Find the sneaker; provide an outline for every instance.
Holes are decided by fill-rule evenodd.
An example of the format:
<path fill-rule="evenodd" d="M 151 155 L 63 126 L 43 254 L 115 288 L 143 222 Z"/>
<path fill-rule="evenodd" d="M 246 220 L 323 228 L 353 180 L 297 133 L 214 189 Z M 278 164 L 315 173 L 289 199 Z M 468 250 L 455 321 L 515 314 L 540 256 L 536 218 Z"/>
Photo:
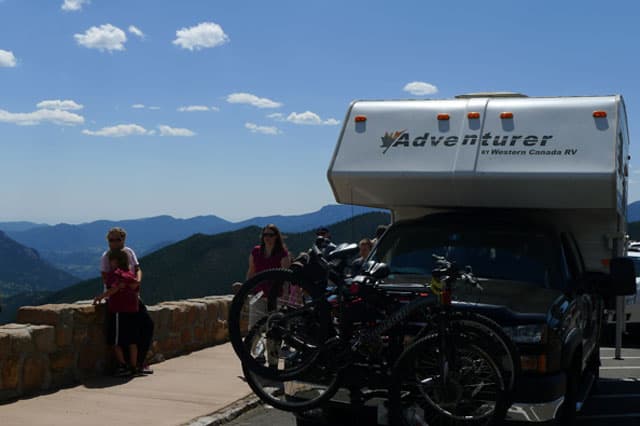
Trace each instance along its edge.
<path fill-rule="evenodd" d="M 119 364 L 116 368 L 113 375 L 116 377 L 127 377 L 131 375 L 130 369 L 125 365 L 123 364 Z"/>
<path fill-rule="evenodd" d="M 138 367 L 139 372 L 144 375 L 149 375 L 154 373 L 154 371 L 150 366 L 145 364 L 144 366 Z"/>
<path fill-rule="evenodd" d="M 140 368 L 132 366 L 129 367 L 130 376 L 133 377 L 138 377 L 143 375 L 142 371 Z"/>

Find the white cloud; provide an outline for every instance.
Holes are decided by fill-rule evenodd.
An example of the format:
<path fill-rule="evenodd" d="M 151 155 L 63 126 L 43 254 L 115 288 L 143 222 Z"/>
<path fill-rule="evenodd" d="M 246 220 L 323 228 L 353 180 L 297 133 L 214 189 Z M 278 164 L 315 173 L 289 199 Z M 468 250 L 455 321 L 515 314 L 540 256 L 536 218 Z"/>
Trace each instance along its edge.
<path fill-rule="evenodd" d="M 145 38 L 145 35 L 140 29 L 133 25 L 130 25 L 128 28 L 129 33 L 133 34 L 138 37 L 141 38 Z"/>
<path fill-rule="evenodd" d="M 122 124 L 109 127 L 105 127 L 99 130 L 95 131 L 87 130 L 83 130 L 82 133 L 87 135 L 94 136 L 116 137 L 120 137 L 140 135 L 150 135 L 154 133 L 153 131 L 149 131 L 143 127 L 139 125 L 135 124 Z"/>
<path fill-rule="evenodd" d="M 84 123 L 84 117 L 75 113 L 58 109 L 40 109 L 36 111 L 27 113 L 14 113 L 0 109 L 0 122 L 11 123 L 18 125 L 36 125 L 47 122 L 59 125 L 76 125 Z"/>
<path fill-rule="evenodd" d="M 88 0 L 64 0 L 64 2 L 61 6 L 61 9 L 67 11 L 78 11 L 82 9 L 83 5 L 88 4 L 91 2 Z"/>
<path fill-rule="evenodd" d="M 287 115 L 286 121 L 296 124 L 303 125 L 335 125 L 339 124 L 339 121 L 333 118 L 328 119 L 323 121 L 318 114 L 314 113 L 310 111 L 306 111 L 302 113 L 291 112 L 288 117 Z"/>
<path fill-rule="evenodd" d="M 277 113 L 268 114 L 267 117 L 268 118 L 273 119 L 277 121 L 285 121 L 284 114 L 282 113 L 277 112 Z"/>
<path fill-rule="evenodd" d="M 17 63 L 16 59 L 12 51 L 8 51 L 0 49 L 0 67 L 15 67 Z"/>
<path fill-rule="evenodd" d="M 269 126 L 260 126 L 253 123 L 249 122 L 245 123 L 245 128 L 249 129 L 252 133 L 260 133 L 270 135 L 276 135 L 281 133 L 281 132 L 277 127 Z"/>
<path fill-rule="evenodd" d="M 139 103 L 131 105 L 131 108 L 136 109 L 145 109 L 145 108 L 149 110 L 158 110 L 162 109 L 158 106 L 147 106 L 143 104 Z"/>
<path fill-rule="evenodd" d="M 173 128 L 169 126 L 165 125 L 159 125 L 158 127 L 160 131 L 160 136 L 168 136 L 185 137 L 189 137 L 194 136 L 197 134 L 189 129 L 183 128 Z"/>
<path fill-rule="evenodd" d="M 190 51 L 206 48 L 212 48 L 224 44 L 229 41 L 229 37 L 224 32 L 221 26 L 212 22 L 204 22 L 189 28 L 183 28 L 175 32 L 177 37 L 172 43 Z"/>
<path fill-rule="evenodd" d="M 84 106 L 81 104 L 79 104 L 72 100 L 43 100 L 36 105 L 40 109 L 63 110 L 81 110 Z"/>
<path fill-rule="evenodd" d="M 267 98 L 260 98 L 255 95 L 248 93 L 233 93 L 228 95 L 226 99 L 228 103 L 247 104 L 260 108 L 277 108 L 283 105 L 282 103 L 276 102 Z"/>
<path fill-rule="evenodd" d="M 119 28 L 109 24 L 105 24 L 98 27 L 94 26 L 90 28 L 83 34 L 75 34 L 74 37 L 79 45 L 89 48 L 100 49 L 98 50 L 105 51 L 124 50 L 124 44 L 127 40 L 125 32 Z"/>
<path fill-rule="evenodd" d="M 423 96 L 437 93 L 438 89 L 436 86 L 429 83 L 423 82 L 415 81 L 406 84 L 403 89 L 405 91 L 413 95 L 419 96 Z"/>
<path fill-rule="evenodd" d="M 198 112 L 215 111 L 219 111 L 219 108 L 215 107 L 216 106 L 196 105 L 191 105 L 187 106 L 183 106 L 176 109 L 180 112 Z"/>

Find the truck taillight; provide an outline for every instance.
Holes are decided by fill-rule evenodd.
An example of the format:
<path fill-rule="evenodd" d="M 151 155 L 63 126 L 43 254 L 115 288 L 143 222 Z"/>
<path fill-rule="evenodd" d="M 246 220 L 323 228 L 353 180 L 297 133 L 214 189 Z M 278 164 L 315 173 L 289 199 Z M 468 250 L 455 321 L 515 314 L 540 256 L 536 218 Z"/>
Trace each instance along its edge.
<path fill-rule="evenodd" d="M 597 110 L 599 111 L 593 111 L 593 117 L 596 118 L 606 118 L 607 116 L 607 115 L 606 111 Z"/>
<path fill-rule="evenodd" d="M 468 119 L 479 119 L 480 117 L 480 113 L 478 112 L 469 112 L 467 115 Z"/>
<path fill-rule="evenodd" d="M 449 114 L 445 113 L 441 113 L 437 115 L 437 120 L 442 121 L 446 121 L 450 119 L 450 118 Z"/>
<path fill-rule="evenodd" d="M 513 114 L 512 112 L 504 112 L 500 113 L 500 118 L 503 119 L 512 119 L 514 115 Z"/>
<path fill-rule="evenodd" d="M 365 122 L 367 121 L 367 117 L 363 115 L 358 115 L 357 117 L 356 115 L 354 121 L 357 123 Z"/>

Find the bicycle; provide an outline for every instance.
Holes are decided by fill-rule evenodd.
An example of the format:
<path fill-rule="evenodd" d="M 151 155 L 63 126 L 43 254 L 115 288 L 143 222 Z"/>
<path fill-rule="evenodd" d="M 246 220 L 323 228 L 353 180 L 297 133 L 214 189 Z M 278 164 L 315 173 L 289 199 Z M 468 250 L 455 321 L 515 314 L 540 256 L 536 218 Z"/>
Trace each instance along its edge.
<path fill-rule="evenodd" d="M 259 396 L 278 408 L 290 411 L 300 411 L 319 406 L 344 385 L 351 370 L 363 366 L 367 369 L 370 388 L 387 389 L 393 418 L 404 423 L 410 410 L 415 418 L 415 405 L 419 406 L 423 417 L 435 415 L 468 423 L 490 420 L 502 416 L 508 403 L 507 394 L 512 388 L 518 367 L 514 360 L 518 359 L 516 349 L 496 323 L 477 314 L 457 312 L 451 309 L 451 282 L 461 280 L 477 285 L 469 271 L 461 272 L 445 259 L 438 259 L 439 268 L 434 270 L 431 284 L 399 287 L 380 282 L 389 271 L 383 264 L 373 265 L 361 279 L 347 283 L 338 272 L 340 263 L 346 256 L 339 252 L 327 261 L 315 247 L 295 262 L 291 270 L 269 270 L 246 282 L 234 299 L 230 312 L 229 327 L 232 344 L 243 364 L 249 384 Z M 464 371 L 472 373 L 464 360 L 483 366 L 484 372 L 493 378 L 493 388 L 483 385 L 468 400 L 473 401 L 483 397 L 492 399 L 493 404 L 479 403 L 474 411 L 470 409 L 466 399 L 464 411 L 451 408 L 451 400 L 442 389 L 451 391 L 453 374 L 449 374 L 447 367 L 461 365 Z M 419 359 L 422 348 L 434 345 L 439 349 L 431 355 L 441 370 L 430 383 L 446 383 L 428 398 L 432 408 L 427 410 L 414 399 L 421 388 L 412 389 L 406 376 L 407 366 Z M 268 311 L 263 313 L 260 321 L 246 328 L 246 338 L 242 332 L 242 313 L 255 297 L 265 297 L 270 300 Z M 284 384 L 300 382 L 323 384 L 322 390 L 304 396 L 287 394 Z M 282 296 L 286 286 L 302 289 L 302 296 L 294 301 Z M 264 392 L 264 381 L 280 381 L 279 394 Z M 349 386 L 353 394 L 358 392 L 357 380 Z M 254 351 L 260 344 L 263 350 Z"/>

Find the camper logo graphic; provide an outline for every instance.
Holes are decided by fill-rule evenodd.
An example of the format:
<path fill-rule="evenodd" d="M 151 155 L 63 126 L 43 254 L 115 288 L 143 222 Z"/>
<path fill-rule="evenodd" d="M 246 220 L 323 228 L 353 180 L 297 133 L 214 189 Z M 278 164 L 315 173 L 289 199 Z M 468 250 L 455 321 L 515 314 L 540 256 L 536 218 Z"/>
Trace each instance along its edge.
<path fill-rule="evenodd" d="M 392 133 L 385 132 L 384 136 L 382 138 L 381 136 L 382 145 L 379 147 L 384 148 L 383 154 L 385 154 L 389 148 L 391 148 L 395 142 L 399 140 L 403 135 L 405 135 L 406 130 L 401 130 L 403 131 L 390 132 Z"/>

